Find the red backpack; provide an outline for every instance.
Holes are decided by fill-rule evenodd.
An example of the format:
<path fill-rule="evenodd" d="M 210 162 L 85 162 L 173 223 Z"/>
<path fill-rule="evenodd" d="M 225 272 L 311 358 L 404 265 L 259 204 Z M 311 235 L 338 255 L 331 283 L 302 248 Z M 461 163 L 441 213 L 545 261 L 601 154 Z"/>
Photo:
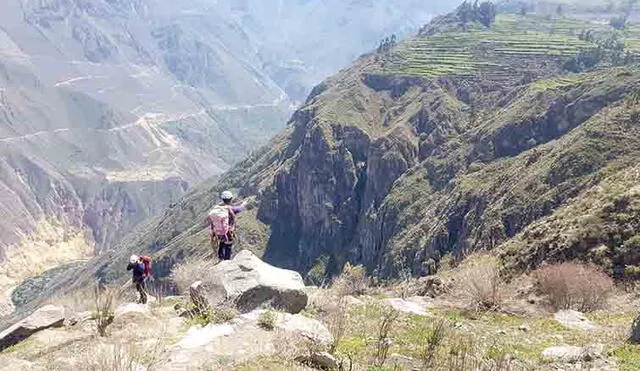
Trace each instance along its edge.
<path fill-rule="evenodd" d="M 152 261 L 151 257 L 143 255 L 139 257 L 142 263 L 143 263 L 145 268 L 144 271 L 144 275 L 145 277 L 149 277 L 151 272 L 151 261 Z"/>

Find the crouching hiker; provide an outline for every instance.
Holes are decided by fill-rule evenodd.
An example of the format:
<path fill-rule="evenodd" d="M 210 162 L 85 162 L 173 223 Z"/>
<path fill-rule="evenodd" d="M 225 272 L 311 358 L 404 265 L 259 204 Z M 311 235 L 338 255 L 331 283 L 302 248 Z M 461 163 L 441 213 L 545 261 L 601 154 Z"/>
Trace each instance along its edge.
<path fill-rule="evenodd" d="M 132 281 L 135 285 L 137 292 L 138 290 L 139 296 L 138 303 L 142 304 L 146 304 L 147 302 L 146 281 L 150 278 L 151 269 L 151 258 L 147 256 L 142 256 L 132 255 L 126 270 L 132 270 Z"/>
<path fill-rule="evenodd" d="M 217 248 L 217 255 L 220 260 L 231 260 L 232 247 L 236 237 L 236 216 L 246 209 L 246 201 L 239 205 L 232 205 L 233 195 L 230 191 L 226 191 L 221 194 L 222 203 L 213 207 L 206 219 L 205 224 L 211 227 L 211 245 L 214 252 Z"/>

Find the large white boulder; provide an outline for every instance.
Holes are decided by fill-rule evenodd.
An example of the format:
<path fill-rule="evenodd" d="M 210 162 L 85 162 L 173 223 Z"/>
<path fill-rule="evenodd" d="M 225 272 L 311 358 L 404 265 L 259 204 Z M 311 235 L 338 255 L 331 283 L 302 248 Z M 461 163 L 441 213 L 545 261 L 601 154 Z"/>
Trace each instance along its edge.
<path fill-rule="evenodd" d="M 268 306 L 292 313 L 298 313 L 307 306 L 308 298 L 303 280 L 299 273 L 275 267 L 262 261 L 248 250 L 243 250 L 232 260 L 219 262 L 210 272 L 211 276 L 207 283 L 212 286 L 207 289 L 225 294 L 227 300 L 233 300 L 241 313 L 246 313 L 261 307 Z"/>
<path fill-rule="evenodd" d="M 5 330 L 0 333 L 0 351 L 18 343 L 22 341 L 39 331 L 53 327 L 62 327 L 65 319 L 65 309 L 61 306 L 47 305 L 40 308 L 26 318 Z"/>

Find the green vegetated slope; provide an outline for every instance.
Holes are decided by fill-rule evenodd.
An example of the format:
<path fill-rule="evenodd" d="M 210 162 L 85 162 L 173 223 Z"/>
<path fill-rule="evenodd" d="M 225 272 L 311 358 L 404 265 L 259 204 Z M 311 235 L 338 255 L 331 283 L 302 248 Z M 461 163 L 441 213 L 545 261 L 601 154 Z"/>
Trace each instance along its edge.
<path fill-rule="evenodd" d="M 209 250 L 208 235 L 201 222 L 220 189 L 231 188 L 255 200 L 255 207 L 241 217 L 241 236 L 238 248 L 253 248 L 272 263 L 306 272 L 319 262 L 326 262 L 326 274 L 334 273 L 347 261 L 361 263 L 380 277 L 430 274 L 445 254 L 462 255 L 469 250 L 488 249 L 498 250 L 509 268 L 531 268 L 542 262 L 578 258 L 595 261 L 615 273 L 633 273 L 640 260 L 637 250 L 640 228 L 637 220 L 636 168 L 640 141 L 640 74 L 634 42 L 639 36 L 635 23 L 620 32 L 602 22 L 593 22 L 588 9 L 576 14 L 500 14 L 489 28 L 473 21 L 463 25 L 456 14 L 437 19 L 415 38 L 382 48 L 316 87 L 305 104 L 293 116 L 285 132 L 260 151 L 251 155 L 227 174 L 196 189 L 161 216 L 144 224 L 112 251 L 101 256 L 71 278 L 50 281 L 44 293 L 83 284 L 96 277 L 114 280 L 123 277 L 126 258 L 132 251 L 147 251 L 156 256 L 156 276 L 166 276 L 172 264 Z"/>

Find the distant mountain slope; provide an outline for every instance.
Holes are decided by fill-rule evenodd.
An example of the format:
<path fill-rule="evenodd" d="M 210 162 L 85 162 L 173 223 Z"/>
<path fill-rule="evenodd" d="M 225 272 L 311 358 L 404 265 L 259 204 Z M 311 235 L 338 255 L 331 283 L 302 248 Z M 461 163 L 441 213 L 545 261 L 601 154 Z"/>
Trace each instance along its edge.
<path fill-rule="evenodd" d="M 112 281 L 122 279 L 127 255 L 138 250 L 154 254 L 156 278 L 167 276 L 173 264 L 209 252 L 208 232 L 200 222 L 221 189 L 236 188 L 243 197 L 255 199 L 257 207 L 242 215 L 238 249 L 251 248 L 273 262 L 305 272 L 312 268 L 333 275 L 346 261 L 365 264 L 371 273 L 383 278 L 431 274 L 446 255 L 461 256 L 471 250 L 492 249 L 500 254 L 507 268 L 522 270 L 544 262 L 578 258 L 596 262 L 613 274 L 633 276 L 640 265 L 635 250 L 640 233 L 635 186 L 640 133 L 638 129 L 640 106 L 639 25 L 630 23 L 622 33 L 599 21 L 589 21 L 589 9 L 573 18 L 564 15 L 500 13 L 489 28 L 453 13 L 423 28 L 423 35 L 374 52 L 317 86 L 280 136 L 220 177 L 197 188 L 161 216 L 148 221 L 126 237 L 114 251 L 97 258 L 73 274 L 58 274 L 46 284 L 19 288 L 17 298 L 32 298 L 35 292 L 57 292 L 98 279 Z"/>
<path fill-rule="evenodd" d="M 0 290 L 54 265 L 113 246 L 133 226 L 176 202 L 188 187 L 225 170 L 249 151 L 260 146 L 281 129 L 292 108 L 320 78 L 346 64 L 352 56 L 368 50 L 386 33 L 417 31 L 417 25 L 428 17 L 429 5 L 408 1 L 360 2 L 282 2 L 273 14 L 271 2 L 135 0 L 7 0 L 0 5 L 0 213 L 0 261 L 4 261 L 0 275 Z M 349 47 L 350 55 L 339 55 L 332 40 L 338 37 Z M 294 50 L 288 50 L 302 39 L 307 43 Z"/>

